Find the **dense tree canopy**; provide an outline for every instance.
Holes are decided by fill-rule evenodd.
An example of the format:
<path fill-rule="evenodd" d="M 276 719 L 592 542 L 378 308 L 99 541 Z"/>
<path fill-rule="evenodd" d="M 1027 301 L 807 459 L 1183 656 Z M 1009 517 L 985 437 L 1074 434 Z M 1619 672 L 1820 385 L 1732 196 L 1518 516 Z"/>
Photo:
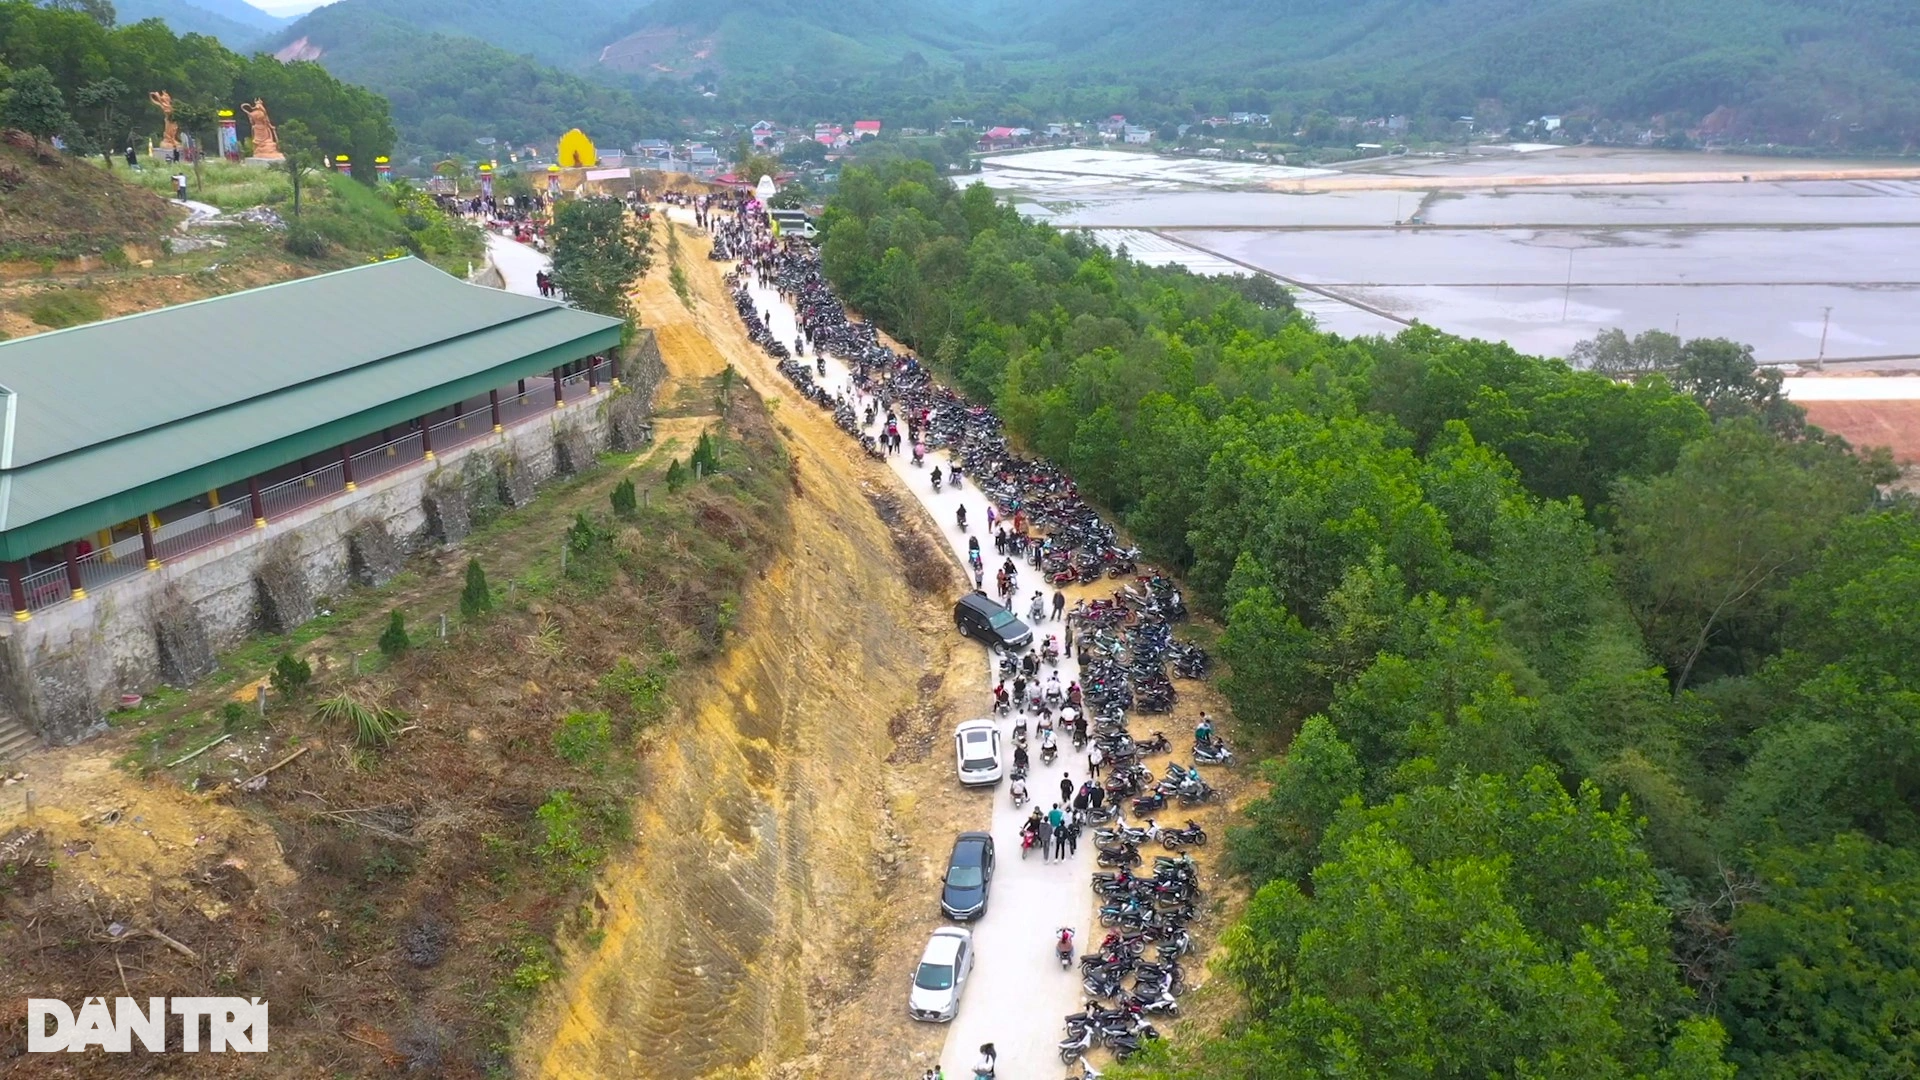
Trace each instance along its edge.
<path fill-rule="evenodd" d="M 1199 605 L 1221 619 L 1222 684 L 1244 736 L 1288 752 L 1265 766 L 1272 787 L 1230 831 L 1230 862 L 1260 891 L 1227 949 L 1248 1010 L 1230 1038 L 1157 1052 L 1128 1075 L 1199 1080 L 1304 1075 L 1725 1077 L 1734 1061 L 1766 1075 L 1891 1075 L 1910 1070 L 1915 1048 L 1900 949 L 1875 938 L 1843 953 L 1840 918 L 1868 933 L 1910 917 L 1911 857 L 1920 827 L 1920 521 L 1911 502 L 1882 494 L 1883 464 L 1811 429 L 1737 343 L 1609 341 L 1609 375 L 1418 327 L 1387 340 L 1321 334 L 1284 299 L 1248 283 L 1144 266 L 999 207 L 984 188 L 957 190 L 921 163 L 849 169 L 824 218 L 826 270 L 850 299 L 978 399 L 996 404 L 1015 439 L 1068 465 L 1085 492 L 1113 511 L 1146 551 L 1186 572 Z M 1796 966 L 1799 940 L 1831 949 L 1816 976 Z M 1876 867 L 1887 888 L 1851 885 L 1851 867 Z"/>
<path fill-rule="evenodd" d="M 264 99 L 277 125 L 298 119 L 312 133 L 320 149 L 330 155 L 345 154 L 370 177 L 374 158 L 392 151 L 395 135 L 384 98 L 341 82 L 315 63 L 284 64 L 267 55 L 239 56 L 211 38 L 192 34 L 177 37 L 156 19 L 110 29 L 85 13 L 40 7 L 26 0 L 0 0 L 0 64 L 18 70 L 43 67 L 65 97 L 65 104 L 81 111 L 61 124 L 59 133 L 91 149 L 115 149 L 160 136 L 161 112 L 147 101 L 149 91 L 169 91 L 178 114 L 184 109 L 237 109 L 240 103 Z"/>

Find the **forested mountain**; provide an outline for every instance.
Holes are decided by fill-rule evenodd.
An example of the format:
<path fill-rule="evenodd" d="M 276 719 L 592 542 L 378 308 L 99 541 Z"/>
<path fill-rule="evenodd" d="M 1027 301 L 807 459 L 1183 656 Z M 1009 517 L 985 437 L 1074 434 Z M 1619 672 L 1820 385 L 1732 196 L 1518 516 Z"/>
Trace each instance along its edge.
<path fill-rule="evenodd" d="M 218 37 L 229 48 L 243 50 L 292 21 L 269 14 L 239 0 L 116 0 L 114 5 L 118 24 L 128 25 L 152 18 L 160 18 L 177 34 L 196 33 Z"/>
<path fill-rule="evenodd" d="M 1271 112 L 1283 134 L 1331 116 L 1408 115 L 1416 133 L 1442 133 L 1456 116 L 1472 115 L 1496 130 L 1549 114 L 1616 123 L 1630 133 L 1658 123 L 1667 131 L 1688 131 L 1710 118 L 1715 135 L 1742 141 L 1856 150 L 1907 149 L 1920 142 L 1920 6 L 1900 0 L 1337 0 L 589 0 L 339 0 L 270 40 L 275 48 L 304 39 L 318 47 L 322 64 L 385 89 L 421 93 L 425 118 L 496 124 L 500 107 L 468 87 L 429 89 L 407 69 L 423 61 L 438 70 L 447 39 L 421 39 L 396 48 L 401 29 L 476 39 L 566 71 L 595 75 L 667 115 L 724 118 L 760 113 L 798 121 L 861 112 L 901 125 L 932 126 L 955 114 L 998 122 L 1034 122 L 1119 112 L 1156 126 L 1232 110 Z M 551 83 L 561 104 L 582 93 L 551 72 L 524 71 L 538 95 Z"/>
<path fill-rule="evenodd" d="M 550 67 L 524 55 L 488 44 L 475 37 L 436 33 L 374 8 L 389 0 L 348 0 L 313 12 L 269 43 L 284 57 L 313 58 L 341 78 L 367 86 L 387 96 L 404 140 L 436 151 L 472 150 L 475 137 L 493 137 L 515 142 L 549 141 L 572 126 L 581 126 L 608 145 L 624 145 L 637 138 L 665 133 L 670 126 L 625 90 Z M 526 6 L 525 17 L 537 24 L 542 14 L 539 4 Z"/>
<path fill-rule="evenodd" d="M 364 21 L 399 24 L 438 34 L 469 37 L 560 67 L 583 67 L 613 35 L 612 27 L 646 0 L 341 0 L 307 14 L 282 40 L 293 40 L 312 33 L 313 28 L 334 29 Z"/>
<path fill-rule="evenodd" d="M 722 99 L 751 111 L 839 96 L 856 108 L 929 118 L 944 109 L 997 110 L 1004 118 L 1037 119 L 1117 110 L 1158 124 L 1236 108 L 1279 112 L 1296 121 L 1321 108 L 1337 113 L 1525 121 L 1550 112 L 1638 122 L 1666 113 L 1672 127 L 1688 127 L 1721 108 L 1728 133 L 1804 145 L 1902 146 L 1920 136 L 1920 9 L 1902 0 L 1706 0 L 1680 5 L 1654 0 L 1260 0 L 967 0 L 952 4 L 750 0 L 661 0 L 635 13 L 620 29 L 641 36 L 640 63 L 621 62 L 627 70 L 684 75 L 718 73 Z"/>

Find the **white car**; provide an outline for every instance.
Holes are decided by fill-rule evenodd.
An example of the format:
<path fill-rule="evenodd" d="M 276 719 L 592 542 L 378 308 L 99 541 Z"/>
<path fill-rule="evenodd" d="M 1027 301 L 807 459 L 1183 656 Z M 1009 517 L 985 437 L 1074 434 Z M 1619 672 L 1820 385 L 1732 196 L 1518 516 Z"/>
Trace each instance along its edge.
<path fill-rule="evenodd" d="M 914 977 L 909 999 L 909 1014 L 912 1019 L 934 1022 L 947 1022 L 954 1018 L 972 964 L 973 954 L 970 931 L 956 927 L 942 927 L 934 932 L 926 946 Z"/>
<path fill-rule="evenodd" d="M 959 779 L 963 785 L 992 785 L 999 783 L 1003 773 L 1000 734 L 994 721 L 987 719 L 975 719 L 960 724 L 955 731 L 956 762 Z"/>

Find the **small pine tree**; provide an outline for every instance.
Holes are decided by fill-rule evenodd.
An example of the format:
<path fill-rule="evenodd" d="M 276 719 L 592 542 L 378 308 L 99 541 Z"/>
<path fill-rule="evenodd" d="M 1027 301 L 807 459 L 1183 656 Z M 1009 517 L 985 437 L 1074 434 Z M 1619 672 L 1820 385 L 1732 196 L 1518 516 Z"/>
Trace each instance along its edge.
<path fill-rule="evenodd" d="M 717 471 L 717 461 L 715 445 L 709 433 L 703 432 L 698 441 L 692 455 L 692 462 L 696 467 L 696 476 L 708 476 Z"/>
<path fill-rule="evenodd" d="M 391 612 L 389 624 L 378 640 L 378 647 L 386 657 L 395 658 L 407 651 L 412 644 L 405 626 L 404 617 L 400 610 L 396 609 Z"/>
<path fill-rule="evenodd" d="M 688 471 L 677 458 L 670 462 L 665 478 L 669 492 L 678 492 L 685 485 Z"/>
<path fill-rule="evenodd" d="M 632 478 L 625 478 L 611 491 L 610 500 L 613 511 L 616 516 L 625 519 L 633 518 L 637 511 L 637 501 L 634 484 Z"/>
<path fill-rule="evenodd" d="M 483 570 L 476 557 L 470 559 L 466 572 L 466 580 L 460 601 L 460 608 L 463 619 L 475 620 L 492 610 L 492 596 Z"/>
<path fill-rule="evenodd" d="M 294 700 L 301 696 L 312 678 L 312 668 L 307 660 L 295 657 L 289 653 L 279 658 L 270 677 L 271 684 L 276 695 L 284 700 Z"/>

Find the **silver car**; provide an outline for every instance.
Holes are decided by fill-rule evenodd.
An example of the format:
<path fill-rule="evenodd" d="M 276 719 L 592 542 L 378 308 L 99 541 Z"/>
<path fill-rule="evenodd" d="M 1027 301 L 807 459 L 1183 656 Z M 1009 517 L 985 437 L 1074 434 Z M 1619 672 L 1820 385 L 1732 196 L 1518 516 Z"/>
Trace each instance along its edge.
<path fill-rule="evenodd" d="M 971 933 L 959 927 L 942 927 L 934 932 L 925 949 L 915 974 L 909 999 L 909 1016 L 917 1021 L 946 1022 L 954 1018 L 972 963 Z"/>

